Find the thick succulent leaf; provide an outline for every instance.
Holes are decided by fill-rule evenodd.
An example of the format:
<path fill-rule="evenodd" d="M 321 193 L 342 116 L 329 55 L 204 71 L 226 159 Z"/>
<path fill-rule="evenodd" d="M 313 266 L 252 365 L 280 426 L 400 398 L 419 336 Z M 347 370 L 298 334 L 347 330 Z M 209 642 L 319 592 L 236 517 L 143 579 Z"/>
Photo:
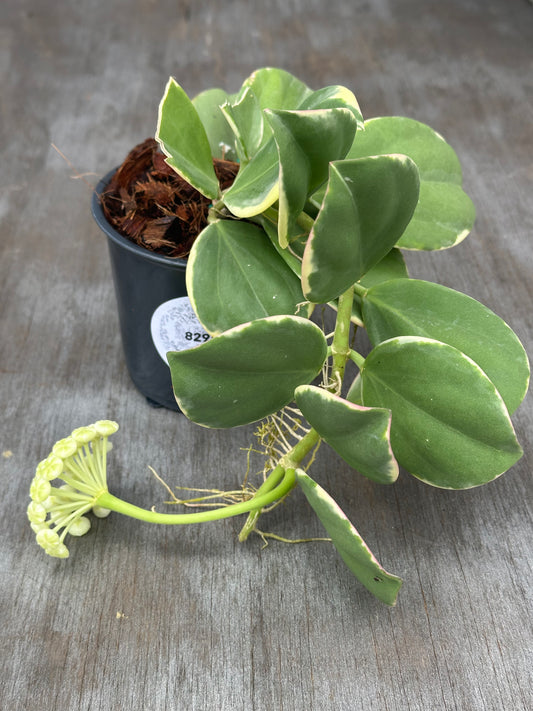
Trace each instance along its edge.
<path fill-rule="evenodd" d="M 365 120 L 365 131 L 358 133 L 348 154 L 349 158 L 355 158 L 393 153 L 407 154 L 417 165 L 421 180 L 426 181 L 449 182 L 462 185 L 462 172 L 459 160 L 453 148 L 445 141 L 443 137 L 427 125 L 410 118 L 400 117 L 381 117 Z"/>
<path fill-rule="evenodd" d="M 398 476 L 398 465 L 393 455 L 389 440 L 391 417 L 390 411 L 382 408 L 369 408 L 356 405 L 321 388 L 310 385 L 304 385 L 297 388 L 295 392 L 296 403 L 304 416 L 321 437 L 352 467 L 368 478 L 379 483 L 386 484 L 394 482 Z"/>
<path fill-rule="evenodd" d="M 352 112 L 345 108 L 335 108 L 304 111 L 264 111 L 272 129 L 279 156 L 279 208 L 278 229 L 280 245 L 286 247 L 289 241 L 289 234 L 295 231 L 296 220 L 304 208 L 308 194 L 313 191 L 327 179 L 329 162 L 344 158 L 352 142 L 357 126 L 356 120 Z"/>
<path fill-rule="evenodd" d="M 463 489 L 481 485 L 497 477 L 509 468 L 520 458 L 522 451 L 518 443 L 505 405 L 494 385 L 476 363 L 463 353 L 450 345 L 431 339 L 405 336 L 388 340 L 375 347 L 366 359 L 361 372 L 363 405 L 371 407 L 382 407 L 392 410 L 391 439 L 392 449 L 400 465 L 425 482 L 442 488 Z"/>
<path fill-rule="evenodd" d="M 216 428 L 226 428 L 242 425 L 261 419 L 283 407 L 291 401 L 296 387 L 310 382 L 318 375 L 326 358 L 327 345 L 322 331 L 309 320 L 294 316 L 273 316 L 238 326 L 196 348 L 185 351 L 167 353 L 175 396 L 180 408 L 189 419 L 201 425 Z"/>
<path fill-rule="evenodd" d="M 210 145 L 204 126 L 193 104 L 183 89 L 178 85 L 174 79 L 170 78 L 167 84 L 165 92 L 160 104 L 156 138 L 166 156 L 166 162 L 188 182 L 202 194 L 212 199 L 216 199 L 219 194 L 219 183 L 214 171 Z"/>
<path fill-rule="evenodd" d="M 402 248 L 414 250 L 440 250 L 450 248 L 459 243 L 467 237 L 473 226 L 475 219 L 475 209 L 471 200 L 459 185 L 452 183 L 423 181 L 420 187 L 419 203 L 411 221 L 398 244 Z"/>
<path fill-rule="evenodd" d="M 370 339 L 373 345 L 397 336 L 423 336 L 443 342 L 455 347 L 467 355 L 479 365 L 499 391 L 510 413 L 514 412 L 525 396 L 529 381 L 529 365 L 527 355 L 517 336 L 501 318 L 473 298 L 449 288 L 425 281 L 410 279 L 400 279 L 373 286 L 363 298 L 363 319 Z"/>
<path fill-rule="evenodd" d="M 274 204 L 278 200 L 279 190 L 279 169 L 278 152 L 275 142 L 272 137 L 261 148 L 248 164 L 242 166 L 232 185 L 224 194 L 224 203 L 233 214 L 241 218 L 248 218 L 258 215 Z"/>
<path fill-rule="evenodd" d="M 322 206 L 316 219 L 304 252 L 302 268 L 302 283 L 305 296 L 313 303 L 328 302 L 336 298 L 364 275 L 386 256 L 401 236 L 413 214 L 418 198 L 418 174 L 415 164 L 407 156 L 390 155 L 353 160 L 346 160 L 331 163 L 328 185 Z"/>
<path fill-rule="evenodd" d="M 253 72 L 243 83 L 242 90 L 249 87 L 257 98 L 261 109 L 285 109 L 290 110 L 297 109 L 306 98 L 313 93 L 304 83 L 286 71 L 276 68 L 266 67 Z"/>
<path fill-rule="evenodd" d="M 314 510 L 346 565 L 358 580 L 379 600 L 389 605 L 394 605 L 402 583 L 401 578 L 388 573 L 378 562 L 358 532 L 337 504 L 328 493 L 306 474 L 301 470 L 297 470 L 296 477 L 309 503 Z"/>
<path fill-rule="evenodd" d="M 213 88 L 202 92 L 193 98 L 192 102 L 205 129 L 209 141 L 212 157 L 229 160 L 236 160 L 238 156 L 235 147 L 235 137 L 222 112 L 222 105 L 230 101 L 231 97 L 223 90 L 219 88 Z"/>
<path fill-rule="evenodd" d="M 453 246 L 466 237 L 472 228 L 475 217 L 475 209 L 470 199 L 462 189 L 462 173 L 459 161 L 454 151 L 442 136 L 426 125 L 412 119 L 400 117 L 382 117 L 365 121 L 365 131 L 358 132 L 347 157 L 354 158 L 394 153 L 400 153 L 409 156 L 417 165 L 420 175 L 420 193 L 418 206 L 408 227 L 399 242 L 399 246 L 406 249 L 437 250 Z"/>
<path fill-rule="evenodd" d="M 300 303 L 304 300 L 299 279 L 280 256 L 265 233 L 259 226 L 244 222 L 228 220 L 219 220 L 206 227 L 195 242 L 188 259 L 186 275 L 187 291 L 194 309 L 206 330 L 214 336 L 242 323 L 269 316 L 284 314 L 295 314 Z"/>
<path fill-rule="evenodd" d="M 221 109 L 236 139 L 241 161 L 247 162 L 255 155 L 262 144 L 265 133 L 264 118 L 257 99 L 250 88 L 246 88 L 237 98 L 222 105 Z"/>
<path fill-rule="evenodd" d="M 356 120 L 358 129 L 364 130 L 364 123 L 359 105 L 355 96 L 350 90 L 342 86 L 334 85 L 313 91 L 311 95 L 307 96 L 299 106 L 299 110 L 345 108 L 349 109 Z"/>

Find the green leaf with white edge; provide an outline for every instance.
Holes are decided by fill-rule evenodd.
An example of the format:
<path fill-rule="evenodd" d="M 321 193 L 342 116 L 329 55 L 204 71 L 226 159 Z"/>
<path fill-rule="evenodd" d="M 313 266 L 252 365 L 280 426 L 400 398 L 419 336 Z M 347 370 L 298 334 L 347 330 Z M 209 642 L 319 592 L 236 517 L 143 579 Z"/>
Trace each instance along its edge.
<path fill-rule="evenodd" d="M 402 582 L 401 578 L 387 572 L 379 563 L 355 528 L 338 505 L 326 491 L 301 470 L 296 470 L 296 477 L 309 503 L 317 515 L 341 557 L 351 572 L 376 598 L 388 605 L 395 605 Z"/>
<path fill-rule="evenodd" d="M 426 483 L 442 488 L 463 489 L 479 486 L 499 476 L 508 469 L 520 458 L 522 451 L 518 443 L 505 405 L 494 385 L 480 367 L 464 353 L 449 345 L 432 339 L 405 336 L 385 341 L 372 350 L 366 359 L 361 370 L 363 405 L 369 407 L 383 407 L 392 411 L 391 442 L 393 451 L 400 465 Z"/>
<path fill-rule="evenodd" d="M 353 114 L 357 124 L 358 129 L 364 130 L 364 122 L 359 105 L 355 96 L 350 90 L 342 86 L 335 85 L 326 87 L 312 92 L 312 94 L 306 97 L 298 107 L 299 110 L 343 108 L 349 109 Z"/>
<path fill-rule="evenodd" d="M 221 159 L 236 160 L 238 156 L 235 147 L 235 138 L 232 131 L 225 118 L 221 106 L 232 99 L 229 94 L 220 88 L 213 88 L 202 92 L 191 100 L 205 129 L 210 146 L 212 156 Z"/>
<path fill-rule="evenodd" d="M 241 161 L 247 162 L 256 154 L 263 142 L 265 134 L 264 118 L 257 99 L 249 87 L 236 98 L 221 105 L 221 109 L 236 139 Z"/>
<path fill-rule="evenodd" d="M 443 137 L 427 125 L 409 118 L 399 117 L 381 117 L 365 121 L 365 131 L 358 132 L 347 157 L 355 158 L 394 153 L 407 154 L 417 165 L 420 176 L 420 190 L 419 203 L 411 221 L 398 245 L 403 248 L 421 250 L 438 250 L 452 247 L 466 237 L 472 228 L 475 217 L 475 209 L 470 199 L 462 189 L 462 171 L 456 153 Z"/>
<path fill-rule="evenodd" d="M 219 196 L 220 188 L 213 164 L 211 149 L 204 126 L 192 102 L 178 83 L 171 77 L 168 81 L 165 92 L 159 106 L 159 115 L 156 136 L 162 151 L 167 156 L 166 161 L 179 175 L 203 195 L 214 200 Z"/>
<path fill-rule="evenodd" d="M 199 192 L 208 198 L 215 199 L 219 196 L 219 184 L 214 169 L 209 141 L 203 124 L 192 102 L 182 88 L 174 79 L 170 78 L 160 104 L 156 138 L 166 156 L 166 162 Z"/>
<path fill-rule="evenodd" d="M 290 110 L 297 109 L 307 97 L 314 93 L 303 82 L 285 70 L 269 67 L 256 70 L 244 81 L 241 91 L 249 87 L 257 98 L 261 109 L 285 109 Z"/>
<path fill-rule="evenodd" d="M 425 181 L 450 182 L 462 185 L 462 169 L 456 153 L 440 134 L 427 125 L 410 118 L 393 116 L 367 119 L 364 123 L 364 131 L 358 133 L 348 154 L 348 158 L 356 158 L 394 153 L 407 154 L 417 165 L 421 180 Z"/>
<path fill-rule="evenodd" d="M 472 229 L 475 219 L 475 208 L 471 200 L 459 185 L 442 182 L 421 182 L 420 190 L 419 203 L 411 221 L 398 243 L 401 248 L 413 250 L 441 250 L 451 248 L 465 239 Z"/>
<path fill-rule="evenodd" d="M 330 302 L 361 278 L 387 255 L 403 233 L 412 216 L 418 200 L 418 172 L 412 160 L 402 155 L 389 155 L 352 160 L 346 160 L 331 163 L 327 190 L 319 213 L 316 219 L 305 249 L 302 266 L 302 286 L 306 298 L 315 303 Z"/>
<path fill-rule="evenodd" d="M 478 364 L 497 388 L 511 414 L 516 410 L 527 392 L 530 372 L 527 354 L 515 333 L 499 316 L 475 299 L 447 287 L 421 280 L 400 279 L 373 286 L 363 298 L 363 319 L 370 339 L 373 345 L 397 336 L 421 336 L 434 339 L 453 346 L 467 355 Z"/>
<path fill-rule="evenodd" d="M 279 169 L 278 152 L 275 142 L 272 137 L 260 149 L 248 164 L 241 167 L 232 185 L 224 192 L 223 199 L 224 203 L 233 214 L 241 218 L 248 218 L 258 215 L 274 204 L 278 200 L 279 192 Z"/>
<path fill-rule="evenodd" d="M 266 234 L 259 226 L 245 222 L 230 220 L 218 220 L 205 228 L 195 242 L 188 259 L 186 274 L 187 291 L 196 314 L 207 331 L 215 336 L 242 323 L 269 316 L 285 314 L 296 314 L 299 304 L 304 300 L 299 279 L 276 251 Z"/>
<path fill-rule="evenodd" d="M 393 279 L 401 279 L 408 278 L 408 273 L 404 258 L 401 252 L 398 248 L 393 248 L 387 255 L 363 276 L 358 283 L 364 287 L 369 288 L 377 284 Z M 352 314 L 351 321 L 358 326 L 363 326 L 363 320 L 360 301 L 356 294 L 352 307 Z M 333 301 L 329 305 L 336 309 L 337 307 L 337 302 Z"/>
<path fill-rule="evenodd" d="M 318 433 L 347 463 L 365 477 L 382 484 L 392 483 L 398 478 L 399 469 L 392 452 L 389 439 L 391 419 L 391 411 L 381 408 L 369 408 L 356 405 L 321 388 L 310 385 L 304 385 L 297 388 L 295 392 L 296 404 L 309 423 Z"/>
<path fill-rule="evenodd" d="M 191 420 L 206 427 L 227 428 L 246 424 L 259 420 L 280 409 L 293 400 L 295 387 L 312 381 L 320 372 L 327 354 L 327 344 L 321 329 L 307 319 L 295 316 L 272 316 L 235 327 L 204 344 L 190 350 L 167 353 L 175 396 L 182 412 Z"/>
<path fill-rule="evenodd" d="M 308 195 L 327 179 L 329 162 L 344 158 L 352 142 L 357 128 L 356 120 L 352 112 L 345 108 L 333 108 L 302 111 L 266 110 L 265 115 L 271 126 L 279 157 L 279 208 L 278 229 L 280 245 L 284 247 L 288 246 L 290 233 L 295 231 L 296 221 L 303 209 Z"/>

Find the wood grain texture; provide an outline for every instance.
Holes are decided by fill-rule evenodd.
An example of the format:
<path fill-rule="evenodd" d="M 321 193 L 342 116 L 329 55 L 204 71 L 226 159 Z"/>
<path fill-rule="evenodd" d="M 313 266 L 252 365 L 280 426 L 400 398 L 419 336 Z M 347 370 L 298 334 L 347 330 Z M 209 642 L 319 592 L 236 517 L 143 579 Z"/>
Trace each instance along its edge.
<path fill-rule="evenodd" d="M 285 67 L 315 87 L 338 83 L 354 89 L 366 116 L 403 114 L 431 124 L 451 142 L 462 158 L 466 187 L 479 211 L 474 232 L 461 247 L 436 255 L 406 255 L 413 276 L 435 280 L 478 298 L 512 324 L 531 355 L 533 330 L 532 194 L 533 8 L 527 0 L 328 0 L 255 1 L 94 0 L 90 3 L 5 0 L 1 6 L 0 52 L 2 137 L 0 279 L 2 428 L 0 466 L 3 491 L 0 520 L 1 708 L 11 711 L 55 710 L 232 711 L 349 711 L 370 708 L 391 711 L 496 711 L 533 708 L 532 529 L 533 400 L 530 395 L 513 419 L 526 454 L 510 472 L 488 486 L 462 493 L 433 490 L 403 473 L 394 487 L 381 487 L 356 475 L 324 448 L 319 455 L 314 476 L 335 495 L 385 567 L 406 580 L 395 609 L 377 603 L 351 576 L 327 542 L 293 546 L 272 542 L 264 551 L 259 537 L 238 545 L 239 522 L 229 521 L 188 529 L 155 528 L 116 516 L 95 523 L 88 536 L 72 542 L 69 561 L 47 559 L 35 544 L 24 514 L 33 469 L 54 441 L 79 425 L 107 416 L 122 423 L 111 458 L 110 484 L 114 493 L 142 506 L 164 501 L 165 492 L 147 470 L 150 464 L 171 484 L 229 487 L 239 484 L 246 466 L 245 452 L 253 427 L 224 432 L 202 430 L 172 412 L 151 409 L 130 383 L 122 357 L 107 251 L 89 212 L 90 189 L 50 146 L 55 143 L 92 185 L 134 145 L 155 132 L 158 100 L 171 73 L 193 94 L 215 84 L 234 91 L 251 70 L 267 64 Z M 303 497 L 297 493 L 261 525 L 287 537 L 323 535 Z"/>

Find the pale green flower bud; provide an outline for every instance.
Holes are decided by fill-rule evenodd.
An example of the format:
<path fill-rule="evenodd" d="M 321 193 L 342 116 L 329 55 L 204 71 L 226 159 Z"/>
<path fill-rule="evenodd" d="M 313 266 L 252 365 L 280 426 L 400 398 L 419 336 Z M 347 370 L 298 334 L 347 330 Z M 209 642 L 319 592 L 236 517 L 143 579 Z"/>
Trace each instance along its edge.
<path fill-rule="evenodd" d="M 35 472 L 36 476 L 42 476 L 44 470 L 47 468 L 48 464 L 48 456 L 47 458 L 39 462 L 36 468 Z"/>
<path fill-rule="evenodd" d="M 69 558 L 69 552 L 67 546 L 63 543 L 59 543 L 59 544 L 50 548 L 46 548 L 45 550 L 47 554 L 53 557 L 62 558 Z"/>
<path fill-rule="evenodd" d="M 62 474 L 64 467 L 62 458 L 52 454 L 47 458 L 38 469 L 37 474 L 50 481 L 58 477 Z"/>
<path fill-rule="evenodd" d="M 44 548 L 48 553 L 48 549 L 60 545 L 60 540 L 58 534 L 48 528 L 46 528 L 39 531 L 36 536 L 36 540 L 39 545 Z"/>
<path fill-rule="evenodd" d="M 106 437 L 111 435 L 115 433 L 119 428 L 118 423 L 108 420 L 102 420 L 95 422 L 92 426 L 97 433 L 101 436 Z"/>
<path fill-rule="evenodd" d="M 78 445 L 75 439 L 71 437 L 67 437 L 56 442 L 52 449 L 52 453 L 57 456 L 64 460 L 72 456 L 76 453 L 78 449 Z"/>
<path fill-rule="evenodd" d="M 33 501 L 40 503 L 44 502 L 50 495 L 52 487 L 51 486 L 47 479 L 40 477 L 35 477 L 30 487 L 30 495 Z"/>
<path fill-rule="evenodd" d="M 98 433 L 92 427 L 88 426 L 76 428 L 71 434 L 71 437 L 80 445 L 84 445 L 89 443 L 95 439 Z"/>
<path fill-rule="evenodd" d="M 111 512 L 111 510 L 100 506 L 94 506 L 92 510 L 94 515 L 99 518 L 106 518 Z"/>
<path fill-rule="evenodd" d="M 47 515 L 47 511 L 44 505 L 36 501 L 32 501 L 27 508 L 27 516 L 31 523 L 42 524 L 45 520 Z"/>
<path fill-rule="evenodd" d="M 68 529 L 69 534 L 76 536 L 81 536 L 86 534 L 89 530 L 91 526 L 90 520 L 86 516 L 81 516 L 71 524 Z"/>
<path fill-rule="evenodd" d="M 41 523 L 37 523 L 31 522 L 30 525 L 32 529 L 36 534 L 40 531 L 46 528 L 48 528 L 48 524 L 45 522 Z"/>

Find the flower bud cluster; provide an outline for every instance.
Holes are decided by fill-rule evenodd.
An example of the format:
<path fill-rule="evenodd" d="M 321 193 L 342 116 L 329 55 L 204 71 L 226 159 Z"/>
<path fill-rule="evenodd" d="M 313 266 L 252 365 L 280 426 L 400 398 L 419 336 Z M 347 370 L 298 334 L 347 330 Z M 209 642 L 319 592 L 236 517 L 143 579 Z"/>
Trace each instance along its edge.
<path fill-rule="evenodd" d="M 107 438 L 118 430 L 118 424 L 109 420 L 100 420 L 91 425 L 75 429 L 69 436 L 55 443 L 50 454 L 38 464 L 35 475 L 30 487 L 31 502 L 27 509 L 27 515 L 39 545 L 52 557 L 67 558 L 70 553 L 64 542 L 66 534 L 77 536 L 84 535 L 90 528 L 90 520 L 84 515 L 91 510 L 97 517 L 106 517 L 110 511 L 98 505 L 98 497 L 107 491 L 106 468 L 107 451 L 112 447 Z M 56 479 L 62 483 L 56 487 L 50 483 Z"/>

